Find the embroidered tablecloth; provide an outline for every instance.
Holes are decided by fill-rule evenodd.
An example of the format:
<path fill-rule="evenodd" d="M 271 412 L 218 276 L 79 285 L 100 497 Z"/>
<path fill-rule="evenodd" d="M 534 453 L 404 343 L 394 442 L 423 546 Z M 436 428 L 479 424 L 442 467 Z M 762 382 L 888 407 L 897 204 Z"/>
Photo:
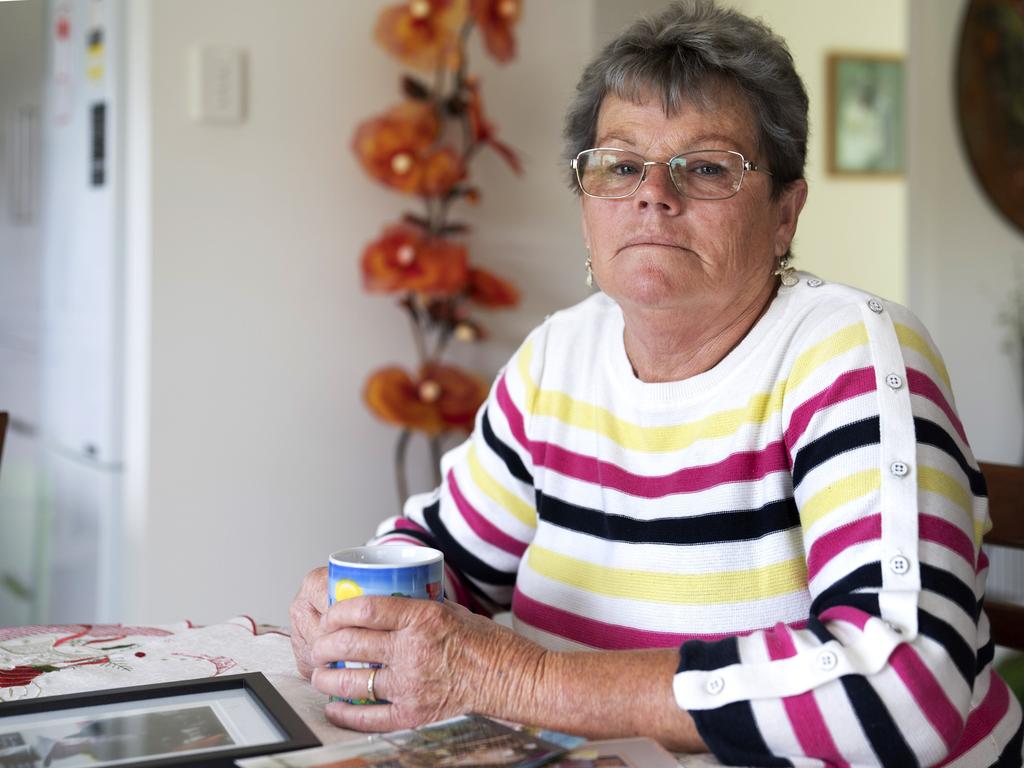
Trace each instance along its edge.
<path fill-rule="evenodd" d="M 246 615 L 216 624 L 196 627 L 189 622 L 152 626 L 130 626 L 117 624 L 45 625 L 0 628 L 0 702 L 35 697 L 259 671 L 265 675 L 324 744 L 361 735 L 335 727 L 325 719 L 323 712 L 327 697 L 314 690 L 296 671 L 288 634 L 275 627 L 262 626 Z"/>

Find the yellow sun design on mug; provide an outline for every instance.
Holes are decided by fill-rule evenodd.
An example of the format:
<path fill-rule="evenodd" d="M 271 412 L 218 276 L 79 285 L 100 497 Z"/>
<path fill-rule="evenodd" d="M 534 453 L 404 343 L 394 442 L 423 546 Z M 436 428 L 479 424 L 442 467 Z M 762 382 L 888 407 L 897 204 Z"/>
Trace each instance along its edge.
<path fill-rule="evenodd" d="M 357 583 L 348 579 L 338 580 L 335 586 L 335 601 L 342 601 L 362 595 L 363 591 Z"/>

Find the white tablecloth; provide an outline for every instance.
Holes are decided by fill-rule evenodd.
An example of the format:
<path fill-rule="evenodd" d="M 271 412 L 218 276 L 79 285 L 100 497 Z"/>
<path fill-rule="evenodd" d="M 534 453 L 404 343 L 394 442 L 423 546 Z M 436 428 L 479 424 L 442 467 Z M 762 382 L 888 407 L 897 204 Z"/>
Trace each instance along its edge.
<path fill-rule="evenodd" d="M 324 744 L 361 735 L 329 724 L 323 713 L 326 697 L 315 690 L 297 673 L 287 633 L 275 628 L 257 625 L 249 616 L 240 616 L 218 624 L 198 627 L 186 622 L 152 626 L 96 625 L 48 625 L 0 628 L 0 702 L 44 696 L 258 671 L 263 672 Z"/>

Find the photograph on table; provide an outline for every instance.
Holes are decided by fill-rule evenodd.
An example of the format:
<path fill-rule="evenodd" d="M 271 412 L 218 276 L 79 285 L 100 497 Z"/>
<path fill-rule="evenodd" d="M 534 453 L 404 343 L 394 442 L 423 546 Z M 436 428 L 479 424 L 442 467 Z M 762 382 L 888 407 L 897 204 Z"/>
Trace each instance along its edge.
<path fill-rule="evenodd" d="M 433 768 L 532 768 L 546 764 L 566 751 L 563 747 L 483 716 L 470 714 L 406 730 L 392 732 L 283 755 L 275 755 L 238 761 L 239 768 L 422 768 L 426 766 Z"/>
<path fill-rule="evenodd" d="M 834 53 L 829 55 L 827 81 L 828 96 L 827 131 L 828 170 L 832 175 L 863 176 L 898 176 L 904 172 L 904 89 L 903 60 L 898 55 L 858 53 Z"/>
<path fill-rule="evenodd" d="M 193 764 L 199 760 L 205 765 L 231 765 L 234 759 L 319 745 L 317 740 L 261 673 L 238 675 L 50 697 L 6 703 L 0 711 L 0 768 L 78 768 L 82 766 L 164 766 Z"/>

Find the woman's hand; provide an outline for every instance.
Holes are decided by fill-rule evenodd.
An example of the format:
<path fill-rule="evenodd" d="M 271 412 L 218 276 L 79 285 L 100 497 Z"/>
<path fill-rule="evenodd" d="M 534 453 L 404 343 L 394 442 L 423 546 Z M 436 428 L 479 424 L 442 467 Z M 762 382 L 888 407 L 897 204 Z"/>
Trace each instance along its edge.
<path fill-rule="evenodd" d="M 313 643 L 312 660 L 317 668 L 312 677 L 313 686 L 324 693 L 351 699 L 366 698 L 371 669 L 329 669 L 324 665 L 339 660 L 383 663 L 373 679 L 376 696 L 391 703 L 383 705 L 353 705 L 338 701 L 327 704 L 326 717 L 338 726 L 365 731 L 387 731 L 412 727 L 473 711 L 501 718 L 503 712 L 517 712 L 532 699 L 533 689 L 541 678 L 546 650 L 484 617 L 474 614 L 456 603 L 398 597 L 363 596 L 336 603 L 324 617 L 323 632 Z"/>
<path fill-rule="evenodd" d="M 309 679 L 315 666 L 311 659 L 311 650 L 314 642 L 322 632 L 322 619 L 327 610 L 327 567 L 320 567 L 309 572 L 292 602 L 289 611 L 291 626 L 291 643 L 299 673 Z"/>

